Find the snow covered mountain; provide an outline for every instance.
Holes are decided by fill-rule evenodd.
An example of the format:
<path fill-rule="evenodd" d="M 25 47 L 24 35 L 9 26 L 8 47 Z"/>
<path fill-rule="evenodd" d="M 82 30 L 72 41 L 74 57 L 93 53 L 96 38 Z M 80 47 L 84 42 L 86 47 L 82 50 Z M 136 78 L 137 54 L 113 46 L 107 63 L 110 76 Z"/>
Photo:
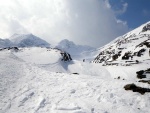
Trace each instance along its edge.
<path fill-rule="evenodd" d="M 82 52 L 89 51 L 95 49 L 95 48 L 89 46 L 83 45 L 77 45 L 73 42 L 66 39 L 63 40 L 58 43 L 58 46 L 57 44 L 55 48 L 57 48 L 65 51 L 68 52 L 73 55 L 81 54 Z"/>
<path fill-rule="evenodd" d="M 0 48 L 9 47 L 13 46 L 13 43 L 8 39 L 0 39 Z"/>
<path fill-rule="evenodd" d="M 85 45 L 77 45 L 73 42 L 66 39 L 63 40 L 58 43 L 59 44 L 54 47 L 67 52 L 70 53 L 74 60 L 75 59 L 79 59 L 77 60 L 81 59 L 79 60 L 88 59 L 87 57 L 90 57 L 88 56 L 84 53 L 95 50 L 95 49 L 96 48 Z"/>
<path fill-rule="evenodd" d="M 14 34 L 14 35 L 10 37 L 10 39 L 15 46 L 20 47 L 50 47 L 50 44 L 44 40 L 42 40 L 42 39 L 38 37 L 33 35 L 34 34 L 26 34 L 24 35 L 20 34 L 22 35 L 18 34 Z"/>
<path fill-rule="evenodd" d="M 149 22 L 145 24 L 144 24 L 132 31 L 124 35 L 117 38 L 113 41 L 102 48 L 101 47 L 99 55 L 95 58 L 93 62 L 96 63 L 101 63 L 104 65 L 131 65 L 140 63 L 145 62 L 148 60 L 150 60 L 150 22 Z"/>

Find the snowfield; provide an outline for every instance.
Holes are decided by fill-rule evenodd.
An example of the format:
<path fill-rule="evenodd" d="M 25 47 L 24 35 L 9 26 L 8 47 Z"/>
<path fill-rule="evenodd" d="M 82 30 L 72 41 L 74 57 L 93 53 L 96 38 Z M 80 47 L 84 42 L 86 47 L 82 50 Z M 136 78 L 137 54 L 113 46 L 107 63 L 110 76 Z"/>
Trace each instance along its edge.
<path fill-rule="evenodd" d="M 43 40 L 31 34 L 23 35 L 13 35 L 11 40 L 0 40 L 0 45 L 3 49 L 0 49 L 0 113 L 150 113 L 150 66 L 150 22 L 146 23 L 138 28 L 120 37 L 103 47 L 96 49 L 86 46 L 77 45 L 70 41 L 66 40 L 61 41 L 55 48 L 50 48 L 50 44 Z M 13 44 L 23 48 L 12 47 Z M 10 47 L 5 49 L 3 47 L 8 47 L 10 44 Z"/>
<path fill-rule="evenodd" d="M 0 51 L 0 113 L 150 113 L 150 94 L 146 92 L 143 96 L 139 93 L 130 91 L 126 91 L 123 87 L 127 84 L 134 83 L 139 86 L 143 87 L 150 88 L 149 84 L 138 82 L 137 83 L 136 72 L 142 69 L 148 69 L 150 62 L 143 63 L 139 65 L 127 66 L 101 66 L 101 64 L 97 64 L 85 62 L 74 60 L 69 62 L 65 62 L 61 61 L 61 56 L 59 51 L 54 49 L 50 49 L 34 47 L 32 48 L 27 48 L 21 49 L 17 52 L 10 50 L 6 50 Z M 119 77 L 119 79 L 113 79 Z"/>

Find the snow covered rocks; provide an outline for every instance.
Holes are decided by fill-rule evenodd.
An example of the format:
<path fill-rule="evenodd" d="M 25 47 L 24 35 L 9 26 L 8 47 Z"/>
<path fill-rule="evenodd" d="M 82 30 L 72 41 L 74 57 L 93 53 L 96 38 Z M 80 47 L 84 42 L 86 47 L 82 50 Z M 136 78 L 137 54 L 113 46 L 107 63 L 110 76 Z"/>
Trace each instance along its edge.
<path fill-rule="evenodd" d="M 144 26 L 142 30 L 142 32 L 144 32 L 150 30 L 150 24 L 148 24 Z"/>
<path fill-rule="evenodd" d="M 62 57 L 62 61 L 71 61 L 72 59 L 70 54 L 65 52 L 61 52 L 60 54 L 61 54 L 63 58 Z"/>
<path fill-rule="evenodd" d="M 147 78 L 147 77 L 150 73 L 150 68 L 146 69 L 148 70 L 141 70 L 136 72 L 137 76 L 137 78 L 141 79 L 146 78 Z M 146 75 L 147 75 L 147 76 L 146 77 Z M 148 76 L 148 78 L 149 78 L 149 77 Z"/>
<path fill-rule="evenodd" d="M 92 61 L 95 63 L 102 63 L 104 66 L 109 65 L 119 65 L 130 66 L 136 64 L 141 63 L 146 60 L 149 60 L 150 58 L 150 23 L 149 21 L 148 23 L 144 24 L 143 25 L 128 33 L 124 35 L 117 38 L 105 46 L 103 47 L 99 50 L 99 55 Z M 144 28 L 145 28 L 144 32 L 142 32 Z M 137 61 L 139 62 L 136 62 Z"/>

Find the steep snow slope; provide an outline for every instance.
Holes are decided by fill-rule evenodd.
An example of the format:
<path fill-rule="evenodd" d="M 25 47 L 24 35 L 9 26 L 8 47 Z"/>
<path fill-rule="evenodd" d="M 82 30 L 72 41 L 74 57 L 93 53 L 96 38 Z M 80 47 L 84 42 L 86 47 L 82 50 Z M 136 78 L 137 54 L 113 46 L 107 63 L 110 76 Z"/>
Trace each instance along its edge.
<path fill-rule="evenodd" d="M 14 34 L 14 35 L 10 37 L 10 39 L 14 44 L 15 46 L 20 47 L 50 47 L 50 44 L 47 42 L 43 40 L 38 37 L 33 35 L 34 34 L 23 34 L 25 35 L 21 34 Z"/>
<path fill-rule="evenodd" d="M 150 26 L 150 22 L 144 24 L 136 29 L 120 37 L 119 37 L 113 41 L 102 48 L 101 47 L 99 55 L 95 58 L 93 62 L 96 63 L 102 63 L 105 65 L 130 65 L 139 63 L 150 59 Z"/>
<path fill-rule="evenodd" d="M 82 52 L 83 53 L 87 51 L 91 51 L 96 49 L 94 48 L 89 46 L 83 45 L 77 45 L 73 42 L 66 39 L 63 40 L 58 43 L 59 44 L 54 47 L 57 48 L 67 52 L 71 54 L 74 59 L 83 59 L 80 57 L 84 57 L 83 58 L 87 56 L 83 56 Z"/>
<path fill-rule="evenodd" d="M 132 73 L 128 73 L 129 67 L 125 67 L 120 70 L 119 76 L 124 69 L 124 75 L 128 76 L 125 80 L 121 80 L 124 78 L 117 79 L 113 79 L 112 76 L 113 73 L 109 73 L 113 71 L 115 72 L 115 68 L 111 67 L 108 71 L 103 66 L 103 68 L 97 64 L 86 64 L 75 61 L 74 60 L 74 64 L 69 66 L 69 69 L 75 72 L 79 72 L 79 76 L 78 74 L 51 72 L 40 67 L 35 64 L 36 62 L 45 64 L 45 57 L 39 57 L 42 59 L 36 59 L 32 62 L 20 55 L 27 55 L 28 49 L 24 49 L 26 50 L 22 50 L 22 53 L 17 53 L 11 50 L 5 50 L 0 52 L 0 84 L 0 113 L 26 113 L 24 112 L 31 113 L 128 113 L 150 113 L 150 102 L 148 101 L 150 96 L 147 92 L 144 96 L 138 93 L 134 93 L 130 91 L 128 93 L 122 88 L 128 83 L 137 81 L 134 79 L 129 79 Z M 99 70 L 99 76 L 94 74 L 95 73 L 80 74 L 80 72 L 84 72 L 87 70 L 94 72 L 95 68 L 90 68 L 95 65 L 96 70 Z M 145 87 L 149 87 L 149 85 L 137 82 L 137 85 Z M 33 54 L 28 54 L 30 59 L 31 57 L 34 54 L 37 52 L 33 52 L 35 48 L 29 49 L 32 50 Z M 140 67 L 134 65 L 133 69 L 135 70 Z M 42 51 L 39 47 L 39 52 L 42 52 Z M 58 53 L 53 51 L 52 53 L 54 54 Z M 45 53 L 47 52 L 43 50 L 43 53 L 47 54 Z M 76 66 L 78 70 L 74 70 Z M 142 65 L 141 68 L 145 68 Z M 48 58 L 47 56 L 47 60 L 50 61 Z M 132 68 L 130 66 L 130 71 Z M 41 60 L 41 62 L 38 61 Z"/>

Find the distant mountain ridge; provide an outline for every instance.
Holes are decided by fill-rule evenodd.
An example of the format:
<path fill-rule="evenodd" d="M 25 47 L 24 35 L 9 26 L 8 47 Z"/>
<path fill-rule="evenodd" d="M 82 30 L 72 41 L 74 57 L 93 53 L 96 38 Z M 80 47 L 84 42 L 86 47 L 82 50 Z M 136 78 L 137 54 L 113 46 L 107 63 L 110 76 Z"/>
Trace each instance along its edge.
<path fill-rule="evenodd" d="M 8 39 L 0 39 L 0 48 L 9 47 L 13 46 L 12 42 Z"/>
<path fill-rule="evenodd" d="M 18 34 L 14 34 L 14 35 L 10 37 L 11 42 L 12 40 L 13 45 L 17 46 L 18 47 L 50 47 L 50 44 L 44 40 L 32 34 L 28 34 L 22 35 Z"/>
<path fill-rule="evenodd" d="M 144 24 L 130 32 L 124 35 L 117 38 L 105 46 L 101 48 L 99 54 L 93 61 L 95 63 L 101 63 L 104 65 L 129 65 L 136 64 L 142 62 L 143 62 L 146 60 L 150 60 L 150 22 L 149 22 L 145 24 Z"/>
<path fill-rule="evenodd" d="M 12 35 L 9 39 L 0 39 L 0 48 L 11 47 L 15 47 L 13 46 L 20 47 L 50 47 L 50 44 L 44 40 L 32 34 L 16 34 Z"/>
<path fill-rule="evenodd" d="M 90 51 L 96 48 L 85 45 L 77 45 L 73 42 L 66 39 L 65 39 L 61 41 L 54 47 L 62 50 L 63 50 L 69 53 L 74 55 L 78 54 L 82 54 L 81 53 L 86 51 Z"/>

